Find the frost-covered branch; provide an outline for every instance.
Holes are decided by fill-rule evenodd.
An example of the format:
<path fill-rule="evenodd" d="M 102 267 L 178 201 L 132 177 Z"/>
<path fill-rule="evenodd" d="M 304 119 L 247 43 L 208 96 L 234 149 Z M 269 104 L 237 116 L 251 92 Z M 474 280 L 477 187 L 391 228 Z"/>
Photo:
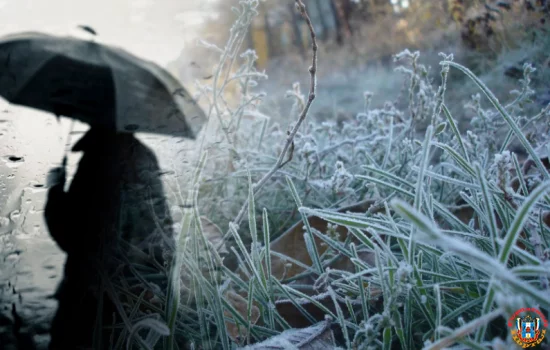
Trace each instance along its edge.
<path fill-rule="evenodd" d="M 293 141 L 300 127 L 303 123 L 307 116 L 312 103 L 315 98 L 316 88 L 316 78 L 318 49 L 315 31 L 305 6 L 301 0 L 295 0 L 296 5 L 307 25 L 312 39 L 312 64 L 309 68 L 310 78 L 310 87 L 307 101 L 300 114 L 298 120 L 294 126 L 287 134 L 283 148 L 276 162 L 273 166 L 270 171 L 265 174 L 258 182 L 253 185 L 253 189 L 255 194 L 259 192 L 261 189 L 273 175 L 290 160 L 285 160 L 289 154 L 292 158 Z M 241 222 L 247 210 L 249 204 L 247 199 L 233 222 L 237 225 Z"/>

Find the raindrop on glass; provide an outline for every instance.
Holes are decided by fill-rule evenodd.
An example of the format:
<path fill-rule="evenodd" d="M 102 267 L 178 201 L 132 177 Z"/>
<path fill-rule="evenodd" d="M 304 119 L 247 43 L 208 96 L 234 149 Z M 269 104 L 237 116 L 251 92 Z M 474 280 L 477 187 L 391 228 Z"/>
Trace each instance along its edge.
<path fill-rule="evenodd" d="M 15 222 L 19 219 L 21 212 L 20 214 L 20 210 L 13 210 L 9 215 L 10 220 L 14 222 Z"/>
<path fill-rule="evenodd" d="M 3 158 L 8 167 L 12 168 L 16 167 L 20 165 L 25 161 L 24 158 L 24 157 L 13 155 L 9 155 Z"/>

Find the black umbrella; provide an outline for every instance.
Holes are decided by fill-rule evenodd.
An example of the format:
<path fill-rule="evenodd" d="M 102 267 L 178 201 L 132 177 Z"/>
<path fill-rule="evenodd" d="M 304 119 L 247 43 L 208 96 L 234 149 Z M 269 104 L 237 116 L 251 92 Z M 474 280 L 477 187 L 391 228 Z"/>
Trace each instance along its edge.
<path fill-rule="evenodd" d="M 57 115 L 73 118 L 92 125 L 98 125 L 126 132 L 147 132 L 176 135 L 193 139 L 206 120 L 204 113 L 191 96 L 176 79 L 161 67 L 149 61 L 143 60 L 119 48 L 70 37 L 59 37 L 33 32 L 11 35 L 0 38 L 0 95 L 12 103 L 51 112 Z"/>

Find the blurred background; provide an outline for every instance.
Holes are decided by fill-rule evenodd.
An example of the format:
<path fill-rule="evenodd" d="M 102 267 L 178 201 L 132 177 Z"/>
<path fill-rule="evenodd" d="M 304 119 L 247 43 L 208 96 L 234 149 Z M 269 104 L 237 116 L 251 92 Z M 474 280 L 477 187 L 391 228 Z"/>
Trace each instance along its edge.
<path fill-rule="evenodd" d="M 439 79 L 439 53 L 453 54 L 456 61 L 468 67 L 482 78 L 499 98 L 506 98 L 522 76 L 524 62 L 531 62 L 537 70 L 536 87 L 541 85 L 548 73 L 548 28 L 549 5 L 547 1 L 535 0 L 504 1 L 492 0 L 306 0 L 306 4 L 319 40 L 319 97 L 313 107 L 314 116 L 321 119 L 346 117 L 363 107 L 363 100 L 357 91 L 369 91 L 379 96 L 372 101 L 379 106 L 390 100 L 394 102 L 399 99 L 403 80 L 401 75 L 394 73 L 395 64 L 392 56 L 405 49 L 420 51 L 423 62 L 435 79 Z M 270 79 L 260 83 L 260 88 L 266 91 L 272 103 L 267 102 L 270 111 L 289 104 L 279 97 L 296 81 L 306 83 L 308 78 L 304 70 L 309 61 L 311 40 L 305 23 L 297 11 L 292 0 L 259 1 L 258 12 L 245 39 L 244 46 L 255 50 L 258 57 L 257 68 L 266 71 Z M 169 70 L 185 82 L 198 78 L 207 81 L 212 77 L 212 68 L 219 60 L 218 54 L 200 44 L 188 51 L 190 44 L 182 51 L 178 58 L 168 63 Z M 198 28 L 199 37 L 223 48 L 235 18 L 231 9 L 239 3 L 234 0 L 213 1 L 209 7 L 210 14 Z M 459 106 L 471 97 L 473 85 L 457 72 L 451 72 L 451 98 Z M 550 92 L 545 87 L 537 96 L 544 106 L 550 99 Z M 281 114 L 288 114 L 288 109 L 282 109 Z M 455 112 L 454 104 L 450 106 L 451 111 Z"/>
<path fill-rule="evenodd" d="M 544 0 L 304 0 L 319 38 L 318 94 L 310 118 L 337 121 L 349 119 L 364 108 L 366 91 L 374 94 L 373 105 L 381 105 L 390 100 L 398 107 L 408 102 L 403 98 L 404 78 L 394 71 L 393 55 L 405 49 L 419 50 L 435 80 L 439 74 L 439 52 L 453 53 L 456 61 L 470 68 L 482 78 L 499 98 L 507 97 L 523 74 L 523 64 L 530 61 L 538 71 L 532 87 L 537 89 L 535 109 L 550 102 L 548 78 L 550 44 L 547 33 L 549 6 Z M 14 334 L 28 334 L 43 349 L 48 341 L 47 331 L 56 306 L 51 296 L 61 277 L 64 257 L 49 237 L 42 220 L 45 190 L 44 181 L 48 169 L 59 164 L 67 142 L 74 143 L 87 127 L 80 124 L 70 136 L 67 121 L 57 122 L 52 115 L 7 104 L 3 99 L 0 103 L 0 304 L 0 344 L 17 344 Z M 0 35 L 23 31 L 40 31 L 55 34 L 89 37 L 87 33 L 77 29 L 77 25 L 89 25 L 98 32 L 98 41 L 119 46 L 165 67 L 195 93 L 200 93 L 200 86 L 211 84 L 221 53 L 211 46 L 225 47 L 236 17 L 231 8 L 238 5 L 238 0 L 0 0 Z M 305 23 L 296 11 L 292 0 L 269 0 L 259 2 L 258 13 L 245 37 L 240 37 L 244 47 L 255 50 L 257 57 L 256 68 L 269 76 L 269 80 L 261 80 L 257 89 L 268 93 L 260 110 L 269 111 L 271 119 L 286 124 L 292 119 L 292 102 L 285 98 L 285 93 L 296 81 L 307 87 L 311 40 Z M 464 128 L 470 117 L 462 108 L 475 89 L 464 77 L 452 71 L 448 96 L 449 108 Z M 180 151 L 184 144 L 177 140 L 142 136 L 157 151 L 161 166 L 171 172 L 185 162 Z M 228 104 L 238 99 L 239 85 L 225 86 Z M 70 165 L 74 167 L 79 155 L 71 155 Z M 228 218 L 236 214 L 229 211 Z M 200 103 L 207 106 L 203 98 Z"/>

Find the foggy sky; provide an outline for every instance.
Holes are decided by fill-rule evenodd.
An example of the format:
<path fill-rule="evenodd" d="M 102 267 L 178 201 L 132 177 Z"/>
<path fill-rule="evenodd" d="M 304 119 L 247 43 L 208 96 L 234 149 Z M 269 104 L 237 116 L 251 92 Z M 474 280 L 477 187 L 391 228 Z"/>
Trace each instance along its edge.
<path fill-rule="evenodd" d="M 208 8 L 215 0 L 0 0 L 0 36 L 21 31 L 40 31 L 52 34 L 71 35 L 87 37 L 85 32 L 75 29 L 78 24 L 89 25 L 99 33 L 97 41 L 116 45 L 124 48 L 137 55 L 164 65 L 176 58 L 186 44 L 196 39 L 198 30 L 204 18 L 209 15 Z"/>

